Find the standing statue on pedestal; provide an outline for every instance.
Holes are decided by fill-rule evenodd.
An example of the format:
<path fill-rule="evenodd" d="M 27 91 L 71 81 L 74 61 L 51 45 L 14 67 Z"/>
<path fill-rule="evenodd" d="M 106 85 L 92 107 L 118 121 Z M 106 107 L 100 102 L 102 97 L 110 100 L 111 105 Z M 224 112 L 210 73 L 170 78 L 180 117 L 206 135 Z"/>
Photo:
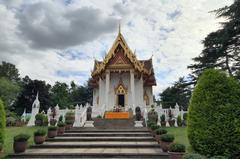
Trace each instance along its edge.
<path fill-rule="evenodd" d="M 35 124 L 35 117 L 37 113 L 38 115 L 40 107 L 40 102 L 38 98 L 39 94 L 38 91 L 35 99 L 32 105 L 32 108 L 31 117 L 27 125 L 28 126 L 34 126 Z"/>
<path fill-rule="evenodd" d="M 94 121 L 92 119 L 92 108 L 93 107 L 89 106 L 86 111 L 87 114 L 86 119 L 88 121 L 85 122 L 84 127 L 94 127 L 93 123 Z"/>

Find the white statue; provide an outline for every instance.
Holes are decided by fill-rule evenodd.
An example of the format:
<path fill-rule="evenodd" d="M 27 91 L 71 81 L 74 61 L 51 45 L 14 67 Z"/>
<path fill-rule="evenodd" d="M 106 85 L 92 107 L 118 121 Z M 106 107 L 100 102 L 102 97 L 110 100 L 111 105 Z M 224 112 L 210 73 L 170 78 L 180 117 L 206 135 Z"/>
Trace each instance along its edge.
<path fill-rule="evenodd" d="M 35 116 L 39 113 L 40 103 L 39 99 L 38 98 L 39 93 L 37 92 L 36 98 L 35 99 L 32 105 L 32 108 L 31 117 L 27 125 L 28 126 L 34 126 L 35 124 Z"/>

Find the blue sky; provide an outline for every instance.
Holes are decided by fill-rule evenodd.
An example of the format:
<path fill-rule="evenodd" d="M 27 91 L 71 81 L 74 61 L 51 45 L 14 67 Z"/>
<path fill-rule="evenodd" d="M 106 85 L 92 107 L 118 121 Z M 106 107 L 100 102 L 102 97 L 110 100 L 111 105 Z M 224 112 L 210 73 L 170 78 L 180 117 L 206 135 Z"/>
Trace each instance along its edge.
<path fill-rule="evenodd" d="M 93 65 L 94 58 L 101 60 L 111 47 L 117 35 L 119 22 L 121 22 L 121 31 L 131 49 L 136 50 L 136 54 L 139 59 L 148 59 L 153 55 L 154 68 L 157 80 L 157 85 L 154 89 L 154 93 L 157 94 L 177 80 L 180 76 L 186 76 L 191 72 L 186 67 L 192 63 L 191 59 L 199 54 L 202 50 L 202 46 L 201 42 L 207 34 L 219 28 L 218 22 L 224 19 L 216 19 L 213 13 L 209 13 L 209 11 L 231 4 L 232 0 L 221 1 L 217 0 L 151 0 L 101 0 L 30 0 L 26 1 L 22 0 L 0 0 L 0 61 L 4 60 L 15 64 L 19 69 L 21 76 L 28 75 L 34 79 L 46 80 L 48 83 L 53 84 L 57 81 L 70 83 L 73 80 L 79 84 L 83 84 L 90 76 Z"/>

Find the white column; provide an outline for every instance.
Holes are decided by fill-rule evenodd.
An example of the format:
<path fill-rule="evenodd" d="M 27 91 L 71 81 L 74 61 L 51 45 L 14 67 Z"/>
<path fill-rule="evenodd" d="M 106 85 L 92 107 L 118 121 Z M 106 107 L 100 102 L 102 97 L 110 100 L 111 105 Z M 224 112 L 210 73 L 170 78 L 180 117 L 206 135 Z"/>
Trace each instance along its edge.
<path fill-rule="evenodd" d="M 108 71 L 106 71 L 106 87 L 105 92 L 106 90 L 105 95 L 105 103 L 107 110 L 109 107 L 108 102 L 109 104 L 108 100 L 109 102 L 109 97 L 108 99 L 109 95 L 109 91 L 110 77 L 110 72 Z"/>
<path fill-rule="evenodd" d="M 132 101 L 132 105 L 133 111 L 135 114 L 135 86 L 134 79 L 135 81 L 134 76 L 134 70 L 131 70 L 130 73 L 130 79 L 131 89 Z"/>

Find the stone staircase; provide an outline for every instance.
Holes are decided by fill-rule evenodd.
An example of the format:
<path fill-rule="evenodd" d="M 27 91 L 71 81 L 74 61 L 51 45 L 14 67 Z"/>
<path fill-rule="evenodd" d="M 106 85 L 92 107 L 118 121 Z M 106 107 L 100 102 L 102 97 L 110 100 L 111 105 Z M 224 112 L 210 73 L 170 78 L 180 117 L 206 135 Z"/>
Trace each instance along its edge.
<path fill-rule="evenodd" d="M 29 147 L 24 153 L 20 154 L 13 154 L 8 157 L 11 158 L 23 158 L 27 159 L 34 158 L 40 159 L 47 158 L 55 159 L 53 158 L 67 158 L 65 159 L 74 158 L 149 158 L 168 159 L 168 154 L 162 152 L 159 145 L 152 136 L 146 128 L 142 128 L 136 129 L 137 128 L 125 129 L 107 129 L 85 128 L 73 128 L 62 135 L 52 139 L 48 139 L 44 144 L 40 145 L 34 145 Z"/>

